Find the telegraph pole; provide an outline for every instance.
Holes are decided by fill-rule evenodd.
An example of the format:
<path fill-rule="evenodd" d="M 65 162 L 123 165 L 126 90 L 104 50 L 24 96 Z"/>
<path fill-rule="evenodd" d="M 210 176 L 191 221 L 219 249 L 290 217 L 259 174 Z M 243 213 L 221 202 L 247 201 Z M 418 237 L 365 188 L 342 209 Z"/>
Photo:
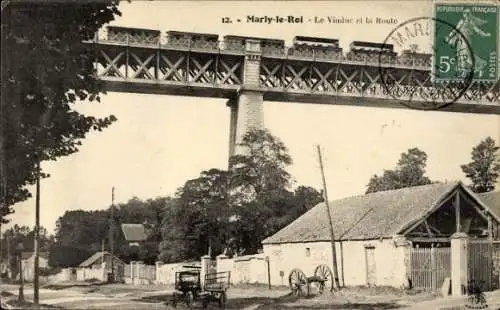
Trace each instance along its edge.
<path fill-rule="evenodd" d="M 112 278 L 114 276 L 113 272 L 113 268 L 114 248 L 114 232 L 115 228 L 114 215 L 114 195 L 115 187 L 112 187 L 112 200 L 110 216 L 111 214 L 110 232 L 111 230 L 110 237 L 110 255 L 111 253 L 110 264 Z"/>
<path fill-rule="evenodd" d="M 34 298 L 33 302 L 38 305 L 39 301 L 39 241 L 40 219 L 40 170 L 41 172 L 40 165 L 40 161 L 39 154 L 37 154 L 37 168 L 36 191 L 36 218 L 34 236 L 34 277 L 33 281 L 34 291 Z"/>
<path fill-rule="evenodd" d="M 104 263 L 104 247 L 105 249 L 104 243 L 104 239 L 102 239 L 101 242 L 101 254 L 102 252 L 101 265 L 105 264 Z"/>
<path fill-rule="evenodd" d="M 329 203 L 328 199 L 326 182 L 321 154 L 320 146 L 318 144 L 317 146 L 318 158 L 322 177 L 323 189 L 325 204 L 327 212 L 327 216 L 329 223 L 329 228 L 331 241 L 333 264 L 333 273 L 335 285 L 338 288 L 340 288 L 339 276 L 338 274 L 337 259 L 335 242 L 335 238 L 333 228 L 332 218 L 331 217 Z"/>
<path fill-rule="evenodd" d="M 8 279 L 11 279 L 12 272 L 11 267 L 11 256 L 10 243 L 10 239 L 8 234 L 4 234 L 5 239 L 6 237 L 7 255 L 7 275 Z"/>

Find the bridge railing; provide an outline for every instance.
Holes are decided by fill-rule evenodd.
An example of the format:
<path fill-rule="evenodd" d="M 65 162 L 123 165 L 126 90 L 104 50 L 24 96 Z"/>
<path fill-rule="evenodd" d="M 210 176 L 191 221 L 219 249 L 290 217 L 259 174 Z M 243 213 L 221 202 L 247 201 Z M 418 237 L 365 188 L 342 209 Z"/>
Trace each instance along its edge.
<path fill-rule="evenodd" d="M 326 48 L 300 45 L 285 46 L 285 40 L 283 40 L 226 35 L 221 41 L 218 34 L 209 34 L 171 31 L 167 31 L 164 35 L 158 30 L 109 26 L 100 30 L 94 37 L 95 42 L 125 45 L 171 49 L 192 49 L 218 52 L 223 51 L 240 54 L 245 54 L 245 39 L 261 40 L 261 54 L 265 57 L 285 58 L 337 62 L 350 62 L 354 64 L 387 65 L 394 65 L 415 68 L 421 70 L 430 70 L 432 63 L 431 54 L 413 53 L 408 53 L 400 55 L 389 55 L 374 53 L 366 53 L 349 50 L 346 54 L 341 48 Z"/>

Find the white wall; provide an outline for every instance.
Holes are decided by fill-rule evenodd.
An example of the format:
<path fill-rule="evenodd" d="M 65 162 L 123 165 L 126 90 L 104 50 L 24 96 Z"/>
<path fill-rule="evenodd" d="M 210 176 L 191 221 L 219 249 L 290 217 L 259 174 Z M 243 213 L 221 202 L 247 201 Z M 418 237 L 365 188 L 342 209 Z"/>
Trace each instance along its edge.
<path fill-rule="evenodd" d="M 105 269 L 106 268 L 78 268 L 77 271 L 77 280 L 79 281 L 83 281 L 93 279 L 97 279 L 100 281 L 106 282 L 107 280 L 107 273 Z"/>
<path fill-rule="evenodd" d="M 46 281 L 52 283 L 58 283 L 67 281 L 71 280 L 71 268 L 63 268 L 59 273 L 52 275 L 46 277 Z"/>
<path fill-rule="evenodd" d="M 332 256 L 330 242 L 317 242 L 313 243 L 291 243 L 267 245 L 263 245 L 264 255 L 269 257 L 270 261 L 270 276 L 272 285 L 284 285 L 288 286 L 288 277 L 292 269 L 298 268 L 304 272 L 306 276 L 312 276 L 314 273 L 314 269 L 317 265 L 324 264 L 331 266 Z M 309 256 L 306 255 L 306 249 L 309 248 L 310 252 Z"/>
<path fill-rule="evenodd" d="M 191 265 L 187 263 L 175 263 L 165 264 L 157 263 L 156 266 L 156 278 L 155 283 L 160 284 L 173 285 L 175 282 L 175 273 L 178 271 L 186 270 L 183 266 L 187 265 Z"/>
<path fill-rule="evenodd" d="M 22 264 L 23 274 L 25 280 L 29 281 L 33 280 L 34 276 L 34 255 L 29 258 L 24 260 L 22 260 Z M 49 268 L 48 261 L 46 258 L 39 256 L 39 268 Z"/>
<path fill-rule="evenodd" d="M 231 284 L 247 283 L 256 284 L 268 284 L 268 272 L 267 263 L 265 259 L 265 255 L 262 253 L 260 254 L 243 256 L 231 258 L 228 258 L 222 255 L 217 257 L 217 272 L 231 271 L 230 280 Z"/>
<path fill-rule="evenodd" d="M 375 247 L 376 285 L 381 286 L 385 285 L 390 286 L 399 287 L 403 284 L 406 277 L 406 273 L 403 248 L 396 248 L 392 239 L 382 239 L 384 240 L 350 241 L 336 242 L 337 262 L 340 283 L 347 286 L 366 285 L 367 279 L 365 247 L 370 246 Z M 271 281 L 271 285 L 288 285 L 288 277 L 292 269 L 299 268 L 308 276 L 314 275 L 314 270 L 317 266 L 322 264 L 327 265 L 333 272 L 331 242 L 312 242 L 305 243 L 264 244 L 264 255 L 270 257 Z M 309 248 L 309 255 L 307 255 L 307 248 Z"/>

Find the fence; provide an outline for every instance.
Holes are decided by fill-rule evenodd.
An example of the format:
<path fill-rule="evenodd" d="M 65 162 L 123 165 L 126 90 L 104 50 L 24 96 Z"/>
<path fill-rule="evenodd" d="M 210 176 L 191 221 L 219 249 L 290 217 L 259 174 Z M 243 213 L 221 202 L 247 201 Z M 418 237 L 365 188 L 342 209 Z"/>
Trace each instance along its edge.
<path fill-rule="evenodd" d="M 411 282 L 413 287 L 429 290 L 436 290 L 441 287 L 445 279 L 451 277 L 451 248 L 412 248 L 410 251 L 410 268 L 409 273 Z"/>
<path fill-rule="evenodd" d="M 143 279 L 151 281 L 154 281 L 156 278 L 156 267 L 153 265 L 142 265 L 143 268 L 139 268 L 138 273 L 138 277 L 139 279 Z"/>
<path fill-rule="evenodd" d="M 141 262 L 133 262 L 133 261 L 129 264 L 125 265 L 123 270 L 124 278 L 124 283 L 135 284 L 153 284 L 156 280 L 156 266 L 152 265 L 145 265 Z"/>
<path fill-rule="evenodd" d="M 491 291 L 499 288 L 499 260 L 500 244 L 497 242 L 491 242 L 487 240 L 470 240 L 468 247 L 468 279 L 480 285 L 482 290 Z"/>

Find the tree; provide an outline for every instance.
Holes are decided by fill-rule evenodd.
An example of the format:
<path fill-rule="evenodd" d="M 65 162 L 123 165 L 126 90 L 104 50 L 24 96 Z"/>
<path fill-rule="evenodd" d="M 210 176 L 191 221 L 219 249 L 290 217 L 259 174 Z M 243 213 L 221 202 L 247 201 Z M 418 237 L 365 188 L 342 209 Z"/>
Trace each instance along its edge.
<path fill-rule="evenodd" d="M 91 255 L 96 252 L 101 250 L 101 243 L 107 236 L 107 232 L 109 228 L 108 215 L 108 211 L 104 210 L 96 211 L 73 210 L 67 211 L 57 220 L 55 237 L 56 241 L 51 252 L 55 252 L 49 256 L 49 263 L 55 267 L 73 267 L 78 265 Z M 67 251 L 79 254 L 64 255 Z"/>
<path fill-rule="evenodd" d="M 240 193 L 245 193 L 248 199 L 259 199 L 259 197 L 277 189 L 284 189 L 289 188 L 292 182 L 290 174 L 286 171 L 286 167 L 292 164 L 292 159 L 288 153 L 288 149 L 280 139 L 274 136 L 268 130 L 251 130 L 244 135 L 241 145 L 247 152 L 247 154 L 241 155 L 235 155 L 230 158 L 230 184 L 231 190 L 237 189 Z"/>
<path fill-rule="evenodd" d="M 260 246 L 260 241 L 283 225 L 283 215 L 292 208 L 293 204 L 290 198 L 294 195 L 288 191 L 292 184 L 292 177 L 285 169 L 293 162 L 287 148 L 282 141 L 267 130 L 254 129 L 247 132 L 242 139 L 241 145 L 245 152 L 231 157 L 229 165 L 229 204 L 235 215 L 234 220 L 231 225 L 233 239 L 232 243 L 234 252 L 244 248 L 247 253 L 255 252 Z"/>
<path fill-rule="evenodd" d="M 319 203 L 324 201 L 323 193 L 316 190 L 315 188 L 307 186 L 298 186 L 294 192 L 294 200 L 297 206 L 297 212 L 296 216 L 298 217 L 311 208 L 315 206 Z"/>
<path fill-rule="evenodd" d="M 470 179 L 472 183 L 470 186 L 473 191 L 477 193 L 481 193 L 495 190 L 495 184 L 500 172 L 500 162 L 498 158 L 498 151 L 500 148 L 491 137 L 487 137 L 478 144 L 477 146 L 473 147 L 471 154 L 472 161 L 467 164 L 461 166 L 462 171 L 465 173 L 466 177 Z"/>
<path fill-rule="evenodd" d="M 366 193 L 370 193 L 389 190 L 397 189 L 414 186 L 430 184 L 431 180 L 425 176 L 426 169 L 427 154 L 423 151 L 417 148 L 411 148 L 406 153 L 402 153 L 396 168 L 392 170 L 384 170 L 382 177 L 377 175 L 372 176 L 368 183 Z"/>
<path fill-rule="evenodd" d="M 227 171 L 216 169 L 201 172 L 198 178 L 187 181 L 177 194 L 177 203 L 174 208 L 170 209 L 168 215 L 164 219 L 162 226 L 163 241 L 160 246 L 160 259 L 169 262 L 187 259 L 197 259 L 208 252 L 209 246 L 213 254 L 222 252 L 227 239 L 228 220 L 230 216 L 227 201 L 227 193 L 228 175 Z"/>
<path fill-rule="evenodd" d="M 160 259 L 166 262 L 176 262 L 189 259 L 197 259 L 206 254 L 210 245 L 212 257 L 223 252 L 229 255 L 247 253 L 255 253 L 261 246 L 262 240 L 287 225 L 322 200 L 321 193 L 311 187 L 300 186 L 294 191 L 290 191 L 291 177 L 286 168 L 292 161 L 285 144 L 265 130 L 254 130 L 246 134 L 243 140 L 243 145 L 248 152 L 231 157 L 229 171 L 214 169 L 201 172 L 198 178 L 187 181 L 177 193 L 175 205 L 167 210 L 162 225 L 162 234 L 163 240 L 160 246 Z"/>
<path fill-rule="evenodd" d="M 1 178 L 0 194 L 1 220 L 5 221 L 5 216 L 13 211 L 11 206 L 32 196 L 25 187 L 34 184 L 38 177 L 48 177 L 39 168 L 40 161 L 53 160 L 77 152 L 82 140 L 90 130 L 101 130 L 117 119 L 113 116 L 98 118 L 83 115 L 72 109 L 71 105 L 80 100 L 99 101 L 103 86 L 94 76 L 95 45 L 86 44 L 82 41 L 92 39 L 96 31 L 104 24 L 113 20 L 115 15 L 119 15 L 117 0 L 107 0 L 96 2 L 74 2 L 62 3 L 23 1 L 2 1 L 2 89 L 0 146 Z"/>

